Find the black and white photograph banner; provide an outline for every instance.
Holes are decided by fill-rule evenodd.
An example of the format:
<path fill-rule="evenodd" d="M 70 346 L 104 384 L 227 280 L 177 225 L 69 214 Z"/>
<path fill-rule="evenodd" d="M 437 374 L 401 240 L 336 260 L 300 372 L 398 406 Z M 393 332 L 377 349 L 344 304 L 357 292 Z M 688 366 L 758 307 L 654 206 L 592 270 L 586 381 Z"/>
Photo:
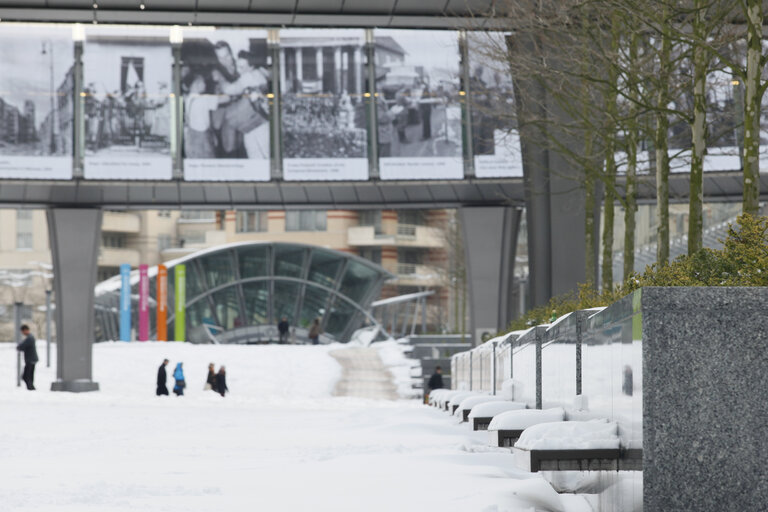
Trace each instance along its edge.
<path fill-rule="evenodd" d="M 322 180 L 368 180 L 366 114 L 365 101 L 366 83 L 364 41 L 364 31 L 353 29 L 323 30 L 306 29 L 288 29 L 280 31 L 280 67 L 283 162 L 284 179 L 305 181 Z"/>
<path fill-rule="evenodd" d="M 470 75 L 469 84 L 469 106 L 471 114 L 472 145 L 474 160 L 475 176 L 479 178 L 510 177 L 523 177 L 522 155 L 516 121 L 512 78 L 509 72 L 509 66 L 505 58 L 507 53 L 505 33 L 478 33 L 468 32 L 468 42 Z"/>
<path fill-rule="evenodd" d="M 191 30 L 183 31 L 184 37 L 181 49 L 181 82 L 184 110 L 183 151 L 184 176 L 186 180 L 209 181 L 268 181 L 270 177 L 270 124 L 268 96 L 271 92 L 271 65 L 266 30 Z"/>
<path fill-rule="evenodd" d="M 74 46 L 71 27 L 62 27 L 15 25 L 9 26 L 4 24 L 0 30 L 0 178 L 21 179 L 72 179 L 74 91 Z"/>
<path fill-rule="evenodd" d="M 118 29 L 103 30 L 95 27 L 87 31 L 83 57 L 85 116 L 85 179 L 138 179 L 163 180 L 172 178 L 171 136 L 172 54 L 169 38 L 169 29 Z"/>
<path fill-rule="evenodd" d="M 375 31 L 375 42 L 378 142 L 380 175 L 382 179 L 396 180 L 415 179 L 463 179 L 462 115 L 460 97 L 458 33 L 451 31 L 425 31 L 386 29 Z"/>

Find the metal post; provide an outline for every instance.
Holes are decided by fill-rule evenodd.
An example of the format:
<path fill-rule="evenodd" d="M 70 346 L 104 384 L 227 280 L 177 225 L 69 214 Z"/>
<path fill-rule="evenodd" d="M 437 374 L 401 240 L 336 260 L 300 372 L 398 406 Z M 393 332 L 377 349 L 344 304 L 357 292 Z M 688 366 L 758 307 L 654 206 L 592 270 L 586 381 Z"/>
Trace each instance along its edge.
<path fill-rule="evenodd" d="M 286 71 L 284 68 L 285 62 L 281 55 L 284 56 L 284 48 L 281 52 L 279 37 L 279 31 L 271 28 L 268 32 L 268 46 L 271 57 L 272 71 L 272 76 L 270 84 L 271 93 L 270 109 L 271 163 L 272 161 L 271 178 L 279 180 L 283 178 L 282 157 L 282 126 L 281 122 L 282 118 L 281 105 L 282 94 L 281 87 L 286 86 L 287 82 L 278 80 Z M 301 49 L 297 49 L 300 55 Z"/>
<path fill-rule="evenodd" d="M 470 93 L 471 95 L 470 79 L 469 48 L 466 30 L 461 30 L 459 34 L 460 69 L 461 79 L 460 102 L 461 106 L 463 130 L 464 137 L 463 144 L 463 151 L 465 163 L 465 177 L 474 177 L 475 173 L 472 143 L 472 132 L 471 111 L 469 103 Z"/>
<path fill-rule="evenodd" d="M 73 132 L 74 146 L 73 150 L 74 154 L 73 178 L 82 178 L 84 174 L 84 160 L 86 139 L 85 126 L 85 97 L 86 93 L 83 87 L 83 66 L 82 62 L 83 48 L 83 40 L 77 40 L 74 45 L 74 88 L 75 92 L 74 101 L 73 116 L 74 128 Z M 93 95 L 93 90 L 88 93 Z"/>
<path fill-rule="evenodd" d="M 48 288 L 45 293 L 46 293 L 46 367 L 50 367 L 51 339 L 52 332 L 51 325 L 52 318 L 51 317 L 51 295 L 52 291 Z"/>
<path fill-rule="evenodd" d="M 183 127 L 184 119 L 183 106 L 184 108 L 181 86 L 181 42 L 178 27 L 174 27 L 172 31 L 173 40 L 171 46 L 172 57 L 173 61 L 172 66 L 172 90 L 169 101 L 171 121 L 171 143 L 172 171 L 174 179 L 183 180 Z"/>
<path fill-rule="evenodd" d="M 21 343 L 21 334 L 20 330 L 21 326 L 21 322 L 22 302 L 14 302 L 14 329 L 16 341 L 17 345 Z M 21 352 L 17 352 L 17 387 L 21 387 Z"/>
<path fill-rule="evenodd" d="M 469 391 L 472 391 L 473 383 L 473 351 L 469 351 Z"/>
<path fill-rule="evenodd" d="M 368 127 L 368 143 L 369 179 L 376 179 L 379 177 L 378 156 L 378 132 L 377 109 L 378 93 L 376 92 L 375 49 L 375 38 L 373 33 L 373 29 L 366 29 L 365 34 L 366 71 L 368 87 L 363 95 L 366 100 Z"/>
<path fill-rule="evenodd" d="M 496 350 L 497 342 L 492 342 L 492 370 L 491 374 L 492 382 L 492 394 L 496 396 L 497 381 L 497 377 L 496 354 Z"/>

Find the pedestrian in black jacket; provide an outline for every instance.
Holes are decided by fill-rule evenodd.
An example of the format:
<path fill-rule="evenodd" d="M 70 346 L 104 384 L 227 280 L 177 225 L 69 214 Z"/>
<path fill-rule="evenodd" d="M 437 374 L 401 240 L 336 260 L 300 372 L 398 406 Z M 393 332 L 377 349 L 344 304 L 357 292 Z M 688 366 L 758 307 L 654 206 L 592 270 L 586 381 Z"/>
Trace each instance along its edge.
<path fill-rule="evenodd" d="M 279 334 L 279 344 L 286 344 L 288 341 L 289 328 L 289 324 L 287 320 L 287 317 L 283 316 L 281 320 L 277 325 Z"/>
<path fill-rule="evenodd" d="M 215 370 L 214 363 L 210 363 L 208 366 L 208 373 L 205 386 L 204 385 L 204 390 L 212 390 L 216 391 L 216 374 Z"/>
<path fill-rule="evenodd" d="M 430 378 L 428 383 L 428 387 L 430 392 L 433 390 L 443 388 L 442 371 L 441 367 L 437 366 L 434 374 Z"/>
<path fill-rule="evenodd" d="M 17 345 L 17 350 L 24 353 L 25 366 L 24 367 L 22 378 L 26 385 L 28 390 L 35 390 L 34 383 L 34 371 L 35 365 L 38 361 L 38 357 L 36 349 L 36 340 L 31 334 L 28 325 L 25 324 L 21 326 L 20 331 L 24 338 L 22 342 Z"/>
<path fill-rule="evenodd" d="M 215 390 L 220 393 L 223 398 L 228 389 L 226 382 L 226 374 L 225 367 L 221 366 L 219 371 L 216 376 L 215 385 Z"/>
<path fill-rule="evenodd" d="M 169 395 L 169 392 L 166 384 L 167 380 L 167 377 L 165 368 L 169 362 L 169 359 L 164 359 L 163 363 L 159 366 L 157 377 L 157 385 L 156 396 Z"/>

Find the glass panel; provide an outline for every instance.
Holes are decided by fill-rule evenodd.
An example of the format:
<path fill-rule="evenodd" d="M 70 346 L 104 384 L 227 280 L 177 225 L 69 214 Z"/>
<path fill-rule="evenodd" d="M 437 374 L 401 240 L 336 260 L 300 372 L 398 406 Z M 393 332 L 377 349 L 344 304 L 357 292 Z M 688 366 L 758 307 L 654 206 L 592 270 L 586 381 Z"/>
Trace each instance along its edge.
<path fill-rule="evenodd" d="M 302 273 L 302 266 L 304 258 L 305 249 L 300 247 L 290 246 L 275 246 L 275 275 L 280 276 L 297 277 L 301 277 Z"/>
<path fill-rule="evenodd" d="M 378 276 L 378 272 L 371 268 L 357 261 L 350 260 L 343 278 L 340 292 L 355 302 L 360 302 L 367 294 L 370 288 L 376 281 Z"/>
<path fill-rule="evenodd" d="M 336 255 L 320 250 L 315 249 L 313 252 L 308 277 L 309 281 L 315 282 L 331 288 L 334 287 L 336 276 L 342 263 L 342 258 Z"/>
<path fill-rule="evenodd" d="M 233 260 L 229 251 L 224 251 L 199 258 L 199 261 L 203 269 L 209 289 L 217 287 L 230 282 L 234 281 L 234 265 Z"/>
<path fill-rule="evenodd" d="M 338 339 L 341 337 L 345 330 L 350 324 L 357 310 L 350 304 L 346 301 L 337 297 L 335 300 L 334 304 L 331 308 L 329 317 L 325 329 L 326 333 Z"/>
<path fill-rule="evenodd" d="M 268 246 L 258 246 L 256 247 L 248 247 L 238 249 L 238 253 L 240 276 L 243 279 L 255 277 L 259 277 L 269 275 L 268 266 Z"/>
<path fill-rule="evenodd" d="M 245 305 L 246 320 L 249 325 L 263 325 L 268 323 L 268 317 L 269 283 L 266 281 L 258 282 L 246 283 L 242 285 L 244 295 Z"/>
<path fill-rule="evenodd" d="M 192 305 L 188 306 L 186 311 L 187 331 L 187 338 L 191 341 L 202 343 L 208 341 L 209 337 L 205 334 L 203 325 L 215 325 L 215 321 L 213 317 L 212 312 L 207 299 L 203 298 Z"/>
<path fill-rule="evenodd" d="M 240 315 L 239 304 L 239 299 L 236 287 L 233 286 L 217 292 L 212 295 L 215 306 L 216 314 L 220 326 L 227 330 L 233 329 L 244 325 L 244 321 Z"/>
<path fill-rule="evenodd" d="M 290 323 L 294 323 L 294 314 L 296 302 L 298 298 L 300 285 L 299 283 L 284 281 L 275 281 L 274 286 L 273 311 L 275 320 L 284 316 L 287 317 Z"/>
<path fill-rule="evenodd" d="M 186 265 L 186 295 L 185 300 L 188 302 L 198 296 L 205 292 L 204 284 L 198 272 L 197 266 L 194 261 L 188 261 Z"/>
<path fill-rule="evenodd" d="M 307 284 L 299 322 L 298 325 L 304 328 L 309 329 L 311 322 L 316 318 L 322 319 L 325 313 L 327 305 L 327 299 L 331 293 L 319 288 Z"/>

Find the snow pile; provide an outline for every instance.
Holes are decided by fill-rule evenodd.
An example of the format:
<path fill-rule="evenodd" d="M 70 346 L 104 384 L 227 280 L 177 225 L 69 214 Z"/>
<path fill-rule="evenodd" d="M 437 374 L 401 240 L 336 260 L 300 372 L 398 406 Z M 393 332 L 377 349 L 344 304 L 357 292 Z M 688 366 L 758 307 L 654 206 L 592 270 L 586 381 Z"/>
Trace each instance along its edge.
<path fill-rule="evenodd" d="M 554 408 L 545 410 L 531 409 L 524 409 L 508 411 L 495 416 L 488 427 L 488 431 L 509 430 L 522 430 L 534 425 L 541 423 L 548 423 L 562 421 L 565 419 L 565 411 L 561 408 Z"/>
<path fill-rule="evenodd" d="M 450 396 L 447 400 L 449 411 L 451 411 L 454 406 L 458 407 L 463 400 L 471 396 L 476 396 L 481 395 L 481 393 L 466 391 L 462 391 L 457 393 Z"/>
<path fill-rule="evenodd" d="M 545 423 L 534 425 L 525 429 L 514 447 L 529 450 L 586 449 L 619 449 L 618 425 L 614 422 L 610 422 L 606 419 L 596 419 L 587 421 L 576 421 Z"/>
<path fill-rule="evenodd" d="M 503 381 L 501 388 L 501 396 L 508 400 L 514 400 L 516 392 L 519 388 L 520 395 L 522 390 L 522 383 L 518 381 L 512 379 L 508 379 Z"/>
<path fill-rule="evenodd" d="M 479 395 L 475 396 L 470 396 L 463 399 L 454 413 L 454 416 L 463 417 L 464 411 L 470 411 L 477 405 L 489 402 L 500 402 L 504 400 L 501 396 L 489 395 Z"/>
<path fill-rule="evenodd" d="M 501 401 L 485 402 L 472 407 L 469 417 L 470 421 L 474 418 L 492 418 L 501 413 L 514 410 L 526 409 L 526 404 L 518 402 L 507 401 Z"/>
<path fill-rule="evenodd" d="M 404 340 L 391 340 L 373 343 L 372 347 L 376 348 L 383 364 L 393 376 L 393 380 L 397 388 L 398 395 L 402 398 L 412 399 L 421 397 L 423 392 L 419 389 L 414 389 L 412 371 L 416 367 L 420 367 L 420 361 L 407 356 L 414 348 Z"/>

